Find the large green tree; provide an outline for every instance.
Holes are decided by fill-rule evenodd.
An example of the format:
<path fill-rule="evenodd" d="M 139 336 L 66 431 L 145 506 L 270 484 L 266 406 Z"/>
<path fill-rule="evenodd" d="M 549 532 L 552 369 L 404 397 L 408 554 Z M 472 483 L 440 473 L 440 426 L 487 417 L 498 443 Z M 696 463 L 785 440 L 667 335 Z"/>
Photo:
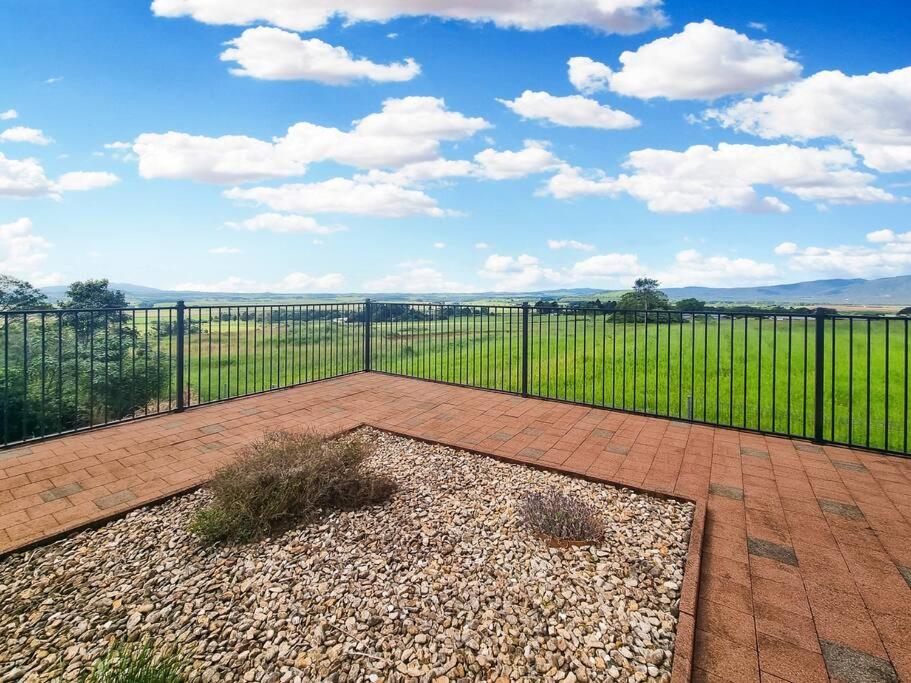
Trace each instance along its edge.
<path fill-rule="evenodd" d="M 654 278 L 642 277 L 635 280 L 632 291 L 623 294 L 617 302 L 617 310 L 665 310 L 671 308 L 666 294 L 659 289 L 660 283 Z"/>
<path fill-rule="evenodd" d="M 60 308 L 102 309 L 125 308 L 129 305 L 122 290 L 112 289 L 107 279 L 89 279 L 84 281 L 73 282 L 69 287 L 66 293 L 66 297 L 60 304 Z"/>
<path fill-rule="evenodd" d="M 48 307 L 48 298 L 41 292 L 26 281 L 7 275 L 0 274 L 0 311 L 25 310 L 43 309 Z"/>

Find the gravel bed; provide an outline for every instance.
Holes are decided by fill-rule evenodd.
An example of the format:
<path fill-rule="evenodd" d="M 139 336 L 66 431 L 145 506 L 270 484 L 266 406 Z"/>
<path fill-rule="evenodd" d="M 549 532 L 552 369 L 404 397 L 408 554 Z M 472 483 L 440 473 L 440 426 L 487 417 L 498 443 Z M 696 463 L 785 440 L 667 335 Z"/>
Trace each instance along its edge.
<path fill-rule="evenodd" d="M 314 524 L 253 545 L 204 549 L 184 530 L 191 514 L 209 499 L 204 490 L 141 510 L 94 530 L 0 561 L 0 681 L 71 680 L 113 640 L 152 638 L 157 643 L 173 643 L 191 664 L 195 681 L 458 681 L 463 680 L 666 681 L 670 678 L 679 600 L 693 506 L 498 461 L 365 428 L 358 435 L 377 444 L 368 465 L 393 477 L 401 487 L 386 505 L 352 512 L 331 513 Z M 527 532 L 515 514 L 525 492 L 555 489 L 584 498 L 600 510 L 608 534 L 600 546 L 555 548 Z"/>

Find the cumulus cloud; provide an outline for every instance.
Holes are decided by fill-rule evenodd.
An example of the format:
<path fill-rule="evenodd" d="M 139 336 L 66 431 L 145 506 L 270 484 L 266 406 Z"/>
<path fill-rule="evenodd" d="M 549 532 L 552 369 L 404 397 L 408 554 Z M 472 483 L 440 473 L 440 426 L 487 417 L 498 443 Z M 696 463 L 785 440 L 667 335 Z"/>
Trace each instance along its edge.
<path fill-rule="evenodd" d="M 498 151 L 488 148 L 475 155 L 474 159 L 477 165 L 477 174 L 481 177 L 495 180 L 516 179 L 539 173 L 559 167 L 562 163 L 544 144 L 536 141 L 529 140 L 524 143 L 523 149 L 516 151 Z"/>
<path fill-rule="evenodd" d="M 548 93 L 527 90 L 513 100 L 497 100 L 525 119 L 545 120 L 556 125 L 571 127 L 589 127 L 603 129 L 627 129 L 641 125 L 638 120 L 625 112 L 603 105 L 592 99 L 578 95 L 564 96 L 556 96 Z"/>
<path fill-rule="evenodd" d="M 745 285 L 768 282 L 778 276 L 778 269 L 774 264 L 761 262 L 748 258 L 733 258 L 718 255 L 707 256 L 694 249 L 677 252 L 673 266 L 657 273 L 657 278 L 664 286 L 685 286 L 692 285 L 715 286 L 730 286 Z"/>
<path fill-rule="evenodd" d="M 612 70 L 606 65 L 586 57 L 579 56 L 568 59 L 568 75 L 570 81 L 576 89 L 585 94 L 591 94 L 609 89 L 610 79 L 613 74 Z"/>
<path fill-rule="evenodd" d="M 436 293 L 441 292 L 465 292 L 472 291 L 471 287 L 448 279 L 439 271 L 427 265 L 420 263 L 407 263 L 399 265 L 400 271 L 377 279 L 365 282 L 364 287 L 367 291 L 382 292 Z"/>
<path fill-rule="evenodd" d="M 462 0 L 320 0 L 316 2 L 300 2 L 285 0 L 263 0 L 253 3 L 248 0 L 152 0 L 152 10 L 157 16 L 172 17 L 188 16 L 205 23 L 241 25 L 263 22 L 298 31 L 311 31 L 320 28 L 335 17 L 348 24 L 362 21 L 383 22 L 402 16 L 429 16 L 446 19 L 493 23 L 499 27 L 537 30 L 566 25 L 581 25 L 612 33 L 632 34 L 665 24 L 667 20 L 661 9 L 661 0 L 473 0 L 469 3 Z"/>
<path fill-rule="evenodd" d="M 291 214 L 269 213 L 262 213 L 239 222 L 227 222 L 227 226 L 234 229 L 254 232 L 261 231 L 267 231 L 277 233 L 300 233 L 326 235 L 347 230 L 344 226 L 328 226 L 320 224 L 314 217 Z"/>
<path fill-rule="evenodd" d="M 449 213 L 438 207 L 435 200 L 421 191 L 390 184 L 374 184 L 343 178 L 334 178 L 323 182 L 304 184 L 288 184 L 275 187 L 232 188 L 223 194 L 230 199 L 248 201 L 267 206 L 275 211 L 299 213 L 338 213 L 393 218 L 400 218 L 415 215 L 444 216 Z"/>
<path fill-rule="evenodd" d="M 545 143 L 528 139 L 521 150 L 510 150 L 500 151 L 490 148 L 484 150 L 476 154 L 473 161 L 463 160 L 450 160 L 441 158 L 406 165 L 394 171 L 384 171 L 374 170 L 356 178 L 370 182 L 379 182 L 392 183 L 405 186 L 420 186 L 428 183 L 456 178 L 472 177 L 481 179 L 496 180 L 516 179 L 558 168 L 563 162 L 550 151 Z"/>
<path fill-rule="evenodd" d="M 481 250 L 485 250 L 489 248 L 491 248 L 490 247 L 489 243 L 485 242 L 478 242 L 474 244 L 475 249 Z"/>
<path fill-rule="evenodd" d="M 478 275 L 484 279 L 492 281 L 492 289 L 499 291 L 519 291 L 549 284 L 556 284 L 564 281 L 564 275 L 558 271 L 542 266 L 538 258 L 525 254 L 515 257 L 507 255 L 492 254 L 485 261 L 482 269 L 478 271 Z"/>
<path fill-rule="evenodd" d="M 886 277 L 907 274 L 911 268 L 911 232 L 897 233 L 890 229 L 884 229 L 871 232 L 866 235 L 867 245 L 842 245 L 831 247 L 810 246 L 806 247 L 799 247 L 795 244 L 793 250 L 787 252 L 790 270 L 802 273 L 811 273 L 815 276 L 830 277 L 844 276 L 865 278 Z"/>
<path fill-rule="evenodd" d="M 18 118 L 18 112 L 14 109 L 9 109 L 0 113 L 0 121 L 12 120 Z"/>
<path fill-rule="evenodd" d="M 625 277 L 641 275 L 645 269 L 639 262 L 636 254 L 611 253 L 593 256 L 576 263 L 572 266 L 571 273 L 578 279 L 607 278 L 615 279 Z"/>
<path fill-rule="evenodd" d="M 11 159 L 0 153 L 0 197 L 7 196 L 20 198 L 44 196 L 59 199 L 62 193 L 72 191 L 81 191 L 107 187 L 119 181 L 116 175 L 105 172 L 74 172 L 64 173 L 55 181 L 48 178 L 41 164 L 35 158 L 26 158 L 21 160 Z"/>
<path fill-rule="evenodd" d="M 774 248 L 774 253 L 778 255 L 788 255 L 796 253 L 798 249 L 798 245 L 793 242 L 787 241 L 781 243 Z"/>
<path fill-rule="evenodd" d="M 344 283 L 344 277 L 337 273 L 331 273 L 321 276 L 313 276 L 300 272 L 294 272 L 275 282 L 266 282 L 234 276 L 229 277 L 221 281 L 204 283 L 198 282 L 185 282 L 174 285 L 173 289 L 181 291 L 216 292 L 249 293 L 281 292 L 286 293 L 325 292 L 337 291 Z"/>
<path fill-rule="evenodd" d="M 284 136 L 267 141 L 245 136 L 230 135 L 219 137 L 195 136 L 180 132 L 144 133 L 136 139 L 132 149 L 138 157 L 140 174 L 146 178 L 188 179 L 216 183 L 238 183 L 302 175 L 311 163 L 329 161 L 365 169 L 397 167 L 420 161 L 429 161 L 438 157 L 440 142 L 464 139 L 491 125 L 482 118 L 468 117 L 458 112 L 448 111 L 442 98 L 412 96 L 385 100 L 381 111 L 354 122 L 350 131 L 303 122 L 292 125 Z"/>
<path fill-rule="evenodd" d="M 570 249 L 585 251 L 593 251 L 596 247 L 591 244 L 585 243 L 575 240 L 559 240 L 549 239 L 547 242 L 548 247 L 553 250 Z"/>
<path fill-rule="evenodd" d="M 439 241 L 433 243 L 433 248 L 438 249 L 443 249 L 447 247 L 446 243 Z"/>
<path fill-rule="evenodd" d="M 345 48 L 331 45 L 317 38 L 303 39 L 298 34 L 277 28 L 260 26 L 245 30 L 240 36 L 226 43 L 229 47 L 220 55 L 221 61 L 236 62 L 238 66 L 230 70 L 232 74 L 267 80 L 310 80 L 332 85 L 344 85 L 360 80 L 379 82 L 399 82 L 411 80 L 421 72 L 420 66 L 412 59 L 390 64 L 379 64 L 366 59 L 353 57 Z"/>
<path fill-rule="evenodd" d="M 35 286 L 45 286 L 59 283 L 62 278 L 58 273 L 41 273 L 41 268 L 47 259 L 51 244 L 47 239 L 34 233 L 32 221 L 26 216 L 15 221 L 0 225 L 0 272 L 25 279 Z"/>
<path fill-rule="evenodd" d="M 742 101 L 725 108 L 708 110 L 704 116 L 727 127 L 768 139 L 785 137 L 800 140 L 835 138 L 852 147 L 862 156 L 866 165 L 882 172 L 911 171 L 911 74 L 911 66 L 889 72 L 850 76 L 838 71 L 823 71 L 761 98 Z"/>
<path fill-rule="evenodd" d="M 0 141 L 7 142 L 17 142 L 41 145 L 48 145 L 53 141 L 49 138 L 39 129 L 22 126 L 16 126 L 0 131 Z"/>
<path fill-rule="evenodd" d="M 758 92 L 797 79 L 801 72 L 801 65 L 789 58 L 787 49 L 781 44 L 768 40 L 754 40 L 731 29 L 719 26 L 708 19 L 698 23 L 690 23 L 679 33 L 647 43 L 634 51 L 625 51 L 620 56 L 621 70 L 614 71 L 608 66 L 586 58 L 574 58 L 569 61 L 569 78 L 580 91 L 589 93 L 607 89 L 620 94 L 643 99 L 662 98 L 670 100 L 700 99 L 709 100 L 731 94 Z"/>
<path fill-rule="evenodd" d="M 103 188 L 111 186 L 119 182 L 119 178 L 115 174 L 107 172 L 92 172 L 79 171 L 65 173 L 60 176 L 54 186 L 57 192 L 84 191 Z"/>
<path fill-rule="evenodd" d="M 704 145 L 692 146 L 682 152 L 654 149 L 633 151 L 624 165 L 629 172 L 612 177 L 598 171 L 588 173 L 566 165 L 548 181 L 546 192 L 559 199 L 590 195 L 616 196 L 625 193 L 647 203 L 649 209 L 656 212 L 690 213 L 719 207 L 751 212 L 787 212 L 789 207 L 774 195 L 761 195 L 756 187 L 769 186 L 805 201 L 836 204 L 850 204 L 895 201 L 895 196 L 873 185 L 873 175 L 856 170 L 856 159 L 850 151 L 838 148 L 803 148 L 785 144 L 761 146 L 720 143 L 716 148 Z"/>
<path fill-rule="evenodd" d="M 544 266 L 537 257 L 526 254 L 517 256 L 494 254 L 487 258 L 478 274 L 482 278 L 492 281 L 491 289 L 498 291 L 519 291 L 542 287 L 564 286 L 588 282 L 618 284 L 646 272 L 635 254 L 608 253 L 593 256 L 578 262 L 567 268 L 559 270 Z"/>
<path fill-rule="evenodd" d="M 408 164 L 394 171 L 383 171 L 374 169 L 365 174 L 356 177 L 356 179 L 372 183 L 388 183 L 405 186 L 419 186 L 439 181 L 462 177 L 468 177 L 476 173 L 476 167 L 472 162 L 464 160 L 450 160 L 442 158 Z"/>

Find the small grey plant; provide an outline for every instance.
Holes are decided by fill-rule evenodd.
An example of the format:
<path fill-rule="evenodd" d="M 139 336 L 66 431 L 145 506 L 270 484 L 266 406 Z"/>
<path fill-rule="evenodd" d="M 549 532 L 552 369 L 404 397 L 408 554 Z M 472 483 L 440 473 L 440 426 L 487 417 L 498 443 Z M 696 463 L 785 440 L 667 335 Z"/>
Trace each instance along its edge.
<path fill-rule="evenodd" d="M 527 494 L 520 503 L 519 514 L 524 524 L 536 533 L 559 544 L 575 545 L 594 544 L 602 541 L 605 533 L 603 522 L 594 508 L 580 498 L 567 495 L 555 489 L 544 493 L 536 492 Z"/>

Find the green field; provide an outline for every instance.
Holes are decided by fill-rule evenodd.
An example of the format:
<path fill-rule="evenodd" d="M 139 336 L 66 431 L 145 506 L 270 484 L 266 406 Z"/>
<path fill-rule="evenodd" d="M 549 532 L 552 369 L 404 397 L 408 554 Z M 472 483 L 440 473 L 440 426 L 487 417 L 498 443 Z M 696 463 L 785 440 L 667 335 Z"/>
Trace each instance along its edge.
<path fill-rule="evenodd" d="M 532 395 L 772 432 L 812 437 L 815 429 L 815 320 L 800 318 L 739 318 L 713 315 L 649 315 L 648 321 L 606 313 L 540 313 L 529 313 L 527 390 Z M 190 405 L 291 385 L 362 370 L 365 324 L 348 320 L 351 309 L 300 307 L 250 310 L 244 307 L 190 308 L 187 313 L 185 363 Z M 908 323 L 903 319 L 852 320 L 841 318 L 825 322 L 823 434 L 828 440 L 899 451 L 907 451 L 908 355 Z M 468 314 L 437 319 L 376 322 L 371 325 L 372 370 L 514 392 L 522 391 L 522 310 L 499 308 L 489 316 L 474 308 Z M 125 322 L 106 326 L 108 352 L 100 331 L 94 334 L 94 372 L 120 378 L 125 385 L 137 371 L 154 385 L 154 395 L 135 413 L 155 412 L 176 405 L 176 337 L 168 323 L 175 319 L 171 309 L 135 313 Z M 73 368 L 76 352 L 65 334 L 58 335 L 55 320 L 46 321 L 42 352 L 35 320 L 30 320 L 28 378 L 14 376 L 10 390 L 5 379 L 0 391 L 16 393 L 21 385 L 51 412 L 81 412 L 101 422 L 94 406 L 86 410 L 54 398 L 74 383 L 87 382 L 76 404 L 89 400 L 86 363 Z M 14 321 L 4 330 L 10 369 L 22 362 L 22 325 Z M 122 337 L 121 323 L 132 340 L 125 351 L 110 352 Z M 35 365 L 35 358 L 60 358 L 58 362 Z M 46 432 L 53 421 L 37 421 Z"/>

